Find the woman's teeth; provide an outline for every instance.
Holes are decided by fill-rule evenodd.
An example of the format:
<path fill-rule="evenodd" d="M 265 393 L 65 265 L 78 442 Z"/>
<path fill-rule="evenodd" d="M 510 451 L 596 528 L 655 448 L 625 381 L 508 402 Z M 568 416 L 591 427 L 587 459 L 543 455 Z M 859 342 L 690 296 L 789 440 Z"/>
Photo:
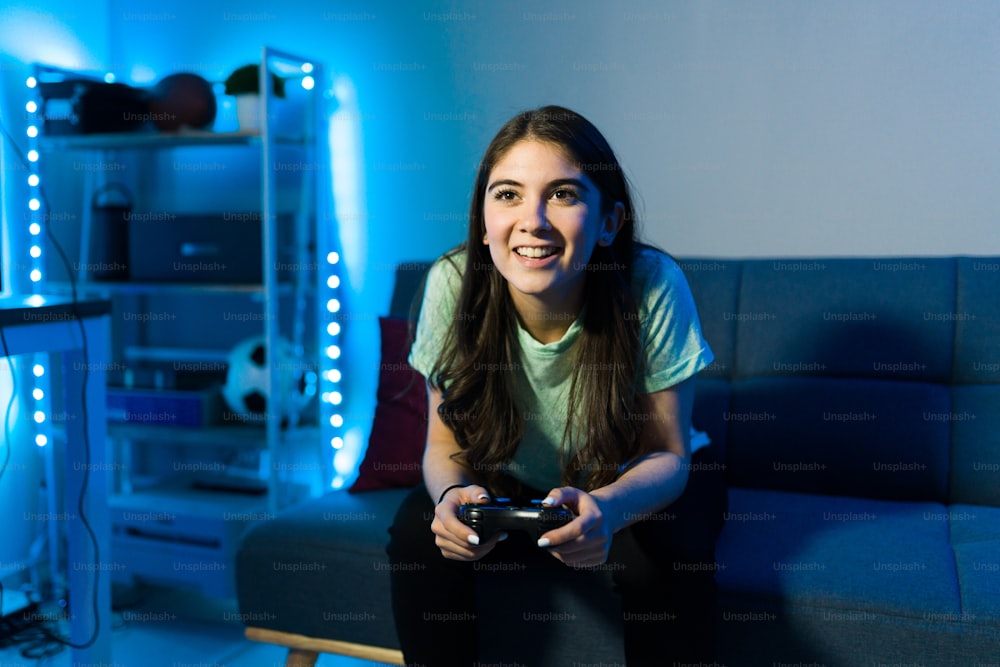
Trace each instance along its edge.
<path fill-rule="evenodd" d="M 515 249 L 516 253 L 523 257 L 530 258 L 540 258 L 547 257 L 557 252 L 555 248 L 551 247 L 520 247 Z"/>

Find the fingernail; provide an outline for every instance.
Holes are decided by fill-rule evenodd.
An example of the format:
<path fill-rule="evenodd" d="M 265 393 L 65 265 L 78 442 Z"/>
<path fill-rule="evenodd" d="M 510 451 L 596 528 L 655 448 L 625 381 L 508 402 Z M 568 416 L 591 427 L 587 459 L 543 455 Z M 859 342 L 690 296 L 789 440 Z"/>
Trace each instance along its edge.
<path fill-rule="evenodd" d="M 554 499 L 550 496 L 542 500 L 540 504 L 550 506 L 554 504 Z"/>
<path fill-rule="evenodd" d="M 546 548 L 550 546 L 551 544 L 550 540 L 547 538 L 540 538 L 537 543 L 538 547 L 542 548 Z"/>
<path fill-rule="evenodd" d="M 467 538 L 468 542 L 473 545 L 478 546 L 480 541 L 478 535 L 472 534 L 470 534 Z"/>
<path fill-rule="evenodd" d="M 488 495 L 484 493 L 485 494 L 481 494 L 476 498 L 479 500 L 489 500 L 489 496 Z"/>

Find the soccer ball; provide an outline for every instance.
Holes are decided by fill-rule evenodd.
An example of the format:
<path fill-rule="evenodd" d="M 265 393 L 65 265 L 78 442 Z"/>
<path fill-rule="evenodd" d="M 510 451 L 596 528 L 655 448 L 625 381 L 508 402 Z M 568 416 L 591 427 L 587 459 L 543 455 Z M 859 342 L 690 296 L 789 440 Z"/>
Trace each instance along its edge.
<path fill-rule="evenodd" d="M 277 359 L 279 390 L 272 405 L 267 349 L 265 337 L 261 335 L 248 338 L 235 345 L 229 354 L 225 381 L 222 388 L 222 395 L 231 410 L 241 419 L 248 422 L 262 422 L 268 419 L 280 419 L 281 428 L 297 425 L 303 410 L 316 392 L 316 372 L 306 364 L 302 354 L 296 352 L 295 346 L 283 338 L 279 339 Z"/>

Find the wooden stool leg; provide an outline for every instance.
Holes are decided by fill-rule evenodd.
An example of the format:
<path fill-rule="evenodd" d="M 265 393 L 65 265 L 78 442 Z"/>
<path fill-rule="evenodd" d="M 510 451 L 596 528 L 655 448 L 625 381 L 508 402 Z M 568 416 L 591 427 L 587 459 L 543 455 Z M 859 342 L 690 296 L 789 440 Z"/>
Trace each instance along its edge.
<path fill-rule="evenodd" d="M 288 653 L 284 667 L 314 667 L 318 657 L 318 652 L 309 650 L 292 648 Z"/>

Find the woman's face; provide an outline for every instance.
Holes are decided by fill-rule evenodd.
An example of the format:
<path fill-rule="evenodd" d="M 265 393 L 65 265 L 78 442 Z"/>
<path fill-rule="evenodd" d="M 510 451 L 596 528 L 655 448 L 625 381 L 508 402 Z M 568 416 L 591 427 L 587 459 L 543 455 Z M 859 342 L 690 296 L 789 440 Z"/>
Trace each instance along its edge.
<path fill-rule="evenodd" d="M 584 273 L 596 244 L 610 245 L 620 226 L 623 206 L 616 204 L 607 215 L 601 216 L 601 195 L 592 181 L 553 144 L 532 140 L 522 140 L 512 146 L 494 166 L 488 177 L 484 205 L 485 233 L 483 242 L 489 246 L 494 264 L 507 281 L 516 307 L 524 315 L 524 306 L 564 313 L 579 313 L 583 300 Z"/>

